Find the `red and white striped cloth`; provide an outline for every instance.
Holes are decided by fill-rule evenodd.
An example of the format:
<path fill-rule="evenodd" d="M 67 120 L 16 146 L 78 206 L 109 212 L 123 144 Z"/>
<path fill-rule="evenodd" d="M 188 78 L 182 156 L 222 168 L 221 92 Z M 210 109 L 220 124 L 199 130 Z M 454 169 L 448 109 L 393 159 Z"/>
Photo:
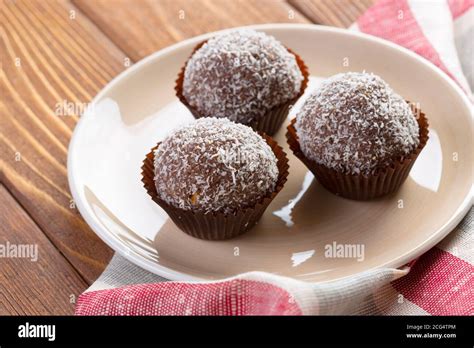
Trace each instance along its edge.
<path fill-rule="evenodd" d="M 76 315 L 289 315 L 312 314 L 375 314 L 398 315 L 474 315 L 474 244 L 473 227 L 474 213 L 473 208 L 457 228 L 442 242 L 414 262 L 402 269 L 381 269 L 361 274 L 350 279 L 319 284 L 312 284 L 261 272 L 246 273 L 226 280 L 206 283 L 168 282 L 137 267 L 119 256 L 115 256 L 103 274 L 90 289 L 80 296 L 76 308 Z M 473 77 L 474 0 L 403 0 L 393 1 L 383 0 L 372 6 L 351 28 L 389 40 L 412 50 L 431 61 L 449 75 L 471 96 Z"/>

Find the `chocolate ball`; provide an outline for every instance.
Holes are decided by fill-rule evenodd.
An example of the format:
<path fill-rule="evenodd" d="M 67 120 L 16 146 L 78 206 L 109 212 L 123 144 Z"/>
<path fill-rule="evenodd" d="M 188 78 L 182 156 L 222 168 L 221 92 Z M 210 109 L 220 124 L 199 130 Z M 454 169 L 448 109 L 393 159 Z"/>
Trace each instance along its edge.
<path fill-rule="evenodd" d="M 248 29 L 237 30 L 211 38 L 191 56 L 185 68 L 183 87 L 183 94 L 190 106 L 196 109 L 201 115 L 222 118 L 228 118 L 233 121 L 246 124 L 263 116 L 272 108 L 287 102 L 297 96 L 301 88 L 303 77 L 294 55 L 287 50 L 282 44 L 273 37 L 261 32 Z"/>
<path fill-rule="evenodd" d="M 201 118 L 192 123 L 178 128 L 161 143 L 155 152 L 155 181 L 158 197 L 174 207 L 204 213 L 219 212 L 230 214 L 240 209 L 252 206 L 275 189 L 278 176 L 277 160 L 272 150 L 263 138 L 249 127 L 232 122 L 226 119 L 208 118 Z"/>
<path fill-rule="evenodd" d="M 363 175 L 372 175 L 392 164 L 395 160 L 400 159 L 412 153 L 419 143 L 419 127 L 416 119 L 410 107 L 404 99 L 393 91 L 380 77 L 373 74 L 350 72 L 336 75 L 329 78 L 307 99 L 296 116 L 297 120 L 295 126 L 303 154 L 308 158 L 320 164 L 346 174 Z"/>

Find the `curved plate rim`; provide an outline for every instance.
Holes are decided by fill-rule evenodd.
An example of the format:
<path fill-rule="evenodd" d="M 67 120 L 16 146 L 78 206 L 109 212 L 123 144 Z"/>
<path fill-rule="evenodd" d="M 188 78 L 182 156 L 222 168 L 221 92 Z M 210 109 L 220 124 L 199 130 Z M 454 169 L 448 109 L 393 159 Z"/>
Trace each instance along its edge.
<path fill-rule="evenodd" d="M 217 34 L 236 29 L 230 28 L 196 36 L 179 42 L 155 52 L 137 62 L 116 76 L 95 96 L 79 119 L 71 138 L 68 149 L 67 169 L 69 186 L 75 203 L 81 215 L 94 232 L 111 248 L 124 258 L 146 270 L 170 280 L 181 281 L 220 281 L 197 277 L 155 264 L 132 253 L 128 253 L 123 250 L 120 243 L 108 237 L 109 233 L 93 216 L 89 214 L 85 204 L 80 198 L 76 184 L 74 156 L 76 147 L 76 139 L 81 130 L 84 119 L 88 117 L 88 109 L 98 102 L 111 88 L 128 75 L 167 54 L 184 46 L 202 41 Z M 466 106 L 472 110 L 469 99 L 462 90 L 447 74 L 427 60 L 413 52 L 389 41 L 366 34 L 345 29 L 309 24 L 286 24 L 265 24 L 244 26 L 240 28 L 250 28 L 260 30 L 276 29 L 297 30 L 302 29 L 331 32 L 355 37 L 373 42 L 401 52 L 416 60 L 430 69 L 444 80 L 461 98 Z M 332 282 L 356 276 L 360 274 L 382 268 L 399 268 L 428 251 L 450 233 L 464 217 L 474 202 L 474 183 L 458 209 L 444 225 L 419 246 L 386 263 L 362 272 L 326 281 L 318 281 L 318 283 Z M 471 121 L 474 121 L 474 115 L 471 111 Z M 313 283 L 317 282 L 306 281 Z"/>

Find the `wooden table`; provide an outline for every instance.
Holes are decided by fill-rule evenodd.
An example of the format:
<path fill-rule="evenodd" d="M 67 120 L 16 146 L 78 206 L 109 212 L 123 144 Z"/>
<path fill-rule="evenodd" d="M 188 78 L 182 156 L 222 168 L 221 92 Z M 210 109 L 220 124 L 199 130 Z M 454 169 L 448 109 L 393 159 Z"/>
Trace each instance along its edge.
<path fill-rule="evenodd" d="M 0 314 L 72 314 L 76 298 L 100 275 L 113 253 L 94 233 L 82 219 L 75 206 L 68 187 L 66 166 L 68 143 L 81 110 L 108 81 L 135 62 L 155 51 L 187 38 L 207 32 L 235 26 L 264 23 L 313 23 L 347 27 L 371 4 L 372 0 L 101 0 L 24 0 L 18 1 L 0 0 L 1 45 L 0 158 L 0 245 L 32 245 L 38 248 L 37 262 L 24 258 L 0 258 Z"/>

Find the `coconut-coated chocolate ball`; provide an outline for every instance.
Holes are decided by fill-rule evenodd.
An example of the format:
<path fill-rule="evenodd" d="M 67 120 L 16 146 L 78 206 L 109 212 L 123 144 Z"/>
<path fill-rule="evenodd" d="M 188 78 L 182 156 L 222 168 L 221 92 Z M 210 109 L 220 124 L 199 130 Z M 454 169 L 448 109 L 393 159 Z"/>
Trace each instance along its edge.
<path fill-rule="evenodd" d="M 263 138 L 249 127 L 232 122 L 226 119 L 208 118 L 201 118 L 192 123 L 178 128 L 162 142 L 156 150 L 154 162 L 155 172 L 155 181 L 158 197 L 174 207 L 203 213 L 220 212 L 227 214 L 235 212 L 240 209 L 252 206 L 264 197 L 274 191 L 278 176 L 277 159 L 270 147 Z"/>
<path fill-rule="evenodd" d="M 335 75 L 325 80 L 319 88 L 306 100 L 301 109 L 297 114 L 296 129 L 301 149 L 304 155 L 308 158 L 327 167 L 347 174 L 362 175 L 372 175 L 392 164 L 394 160 L 400 159 L 412 153 L 419 144 L 419 125 L 410 107 L 404 99 L 390 88 L 380 77 L 373 74 L 349 72 Z"/>
<path fill-rule="evenodd" d="M 192 55 L 185 68 L 183 87 L 183 94 L 187 102 L 203 116 L 211 116 L 221 118 L 228 118 L 233 121 L 246 124 L 266 114 L 268 110 L 287 102 L 297 96 L 301 88 L 303 77 L 294 55 L 287 50 L 282 44 L 273 37 L 261 32 L 248 29 L 240 29 L 219 35 L 209 40 Z"/>

